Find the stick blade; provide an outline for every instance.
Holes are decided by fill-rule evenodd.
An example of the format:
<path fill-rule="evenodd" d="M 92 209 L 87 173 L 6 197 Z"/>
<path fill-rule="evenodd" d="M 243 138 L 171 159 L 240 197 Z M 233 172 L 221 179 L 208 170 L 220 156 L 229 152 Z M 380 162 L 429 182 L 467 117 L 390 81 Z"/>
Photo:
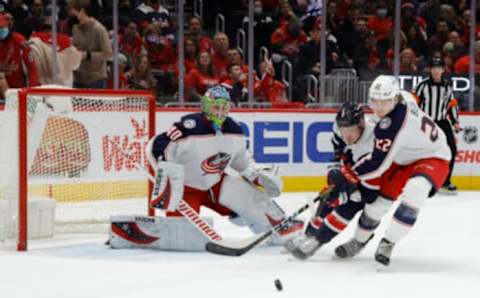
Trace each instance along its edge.
<path fill-rule="evenodd" d="M 269 232 L 258 235 L 253 236 L 243 240 L 238 241 L 226 240 L 226 239 L 214 242 L 212 241 L 207 242 L 206 246 L 206 250 L 212 253 L 221 255 L 230 256 L 241 256 L 249 251 L 258 244 L 263 241 L 269 237 L 271 233 Z"/>

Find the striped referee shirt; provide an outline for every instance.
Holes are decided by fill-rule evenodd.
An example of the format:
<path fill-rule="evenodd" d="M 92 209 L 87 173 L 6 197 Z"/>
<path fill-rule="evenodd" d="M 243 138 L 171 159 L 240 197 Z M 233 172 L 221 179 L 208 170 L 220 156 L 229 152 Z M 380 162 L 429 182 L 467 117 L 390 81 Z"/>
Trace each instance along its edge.
<path fill-rule="evenodd" d="M 418 83 L 413 92 L 416 96 L 418 100 L 419 107 L 435 121 L 448 120 L 448 119 L 454 124 L 458 123 L 458 107 L 457 102 L 453 95 L 453 88 L 450 80 L 444 79 L 439 83 L 434 83 L 432 78 L 430 77 Z"/>

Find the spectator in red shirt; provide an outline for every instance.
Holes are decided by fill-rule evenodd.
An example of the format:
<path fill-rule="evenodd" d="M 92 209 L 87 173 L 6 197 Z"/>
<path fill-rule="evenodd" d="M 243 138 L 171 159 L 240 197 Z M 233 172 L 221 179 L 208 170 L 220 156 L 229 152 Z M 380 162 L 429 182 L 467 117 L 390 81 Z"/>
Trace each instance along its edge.
<path fill-rule="evenodd" d="M 304 44 L 308 41 L 307 36 L 302 29 L 302 24 L 297 18 L 291 18 L 289 22 L 283 25 L 276 29 L 271 38 L 271 43 L 274 48 L 274 51 L 289 58 L 294 58 L 298 56 L 300 46 Z"/>
<path fill-rule="evenodd" d="M 374 31 L 376 39 L 380 42 L 389 36 L 393 27 L 393 22 L 389 16 L 388 18 L 388 9 L 386 3 L 383 1 L 379 1 L 377 5 L 376 14 L 368 18 L 368 25 L 369 29 Z"/>
<path fill-rule="evenodd" d="M 471 56 L 467 55 L 462 57 L 457 60 L 454 66 L 454 69 L 455 73 L 460 74 L 468 73 L 469 71 L 470 61 L 470 57 Z M 475 61 L 475 72 L 476 74 L 480 73 L 480 40 L 477 40 L 474 45 Z"/>
<path fill-rule="evenodd" d="M 145 52 L 145 50 L 142 38 L 138 32 L 138 27 L 136 23 L 131 20 L 124 29 L 123 34 L 119 36 L 119 49 L 128 56 L 129 60 L 134 63 L 136 59 L 141 53 Z"/>
<path fill-rule="evenodd" d="M 145 45 L 150 64 L 153 70 L 159 71 L 163 73 L 173 73 L 175 69 L 175 65 L 176 59 L 173 47 L 171 41 L 167 38 L 161 35 L 161 33 L 156 26 L 150 25 L 145 29 Z"/>
<path fill-rule="evenodd" d="M 201 51 L 198 56 L 196 67 L 188 72 L 185 78 L 185 86 L 187 98 L 192 101 L 199 101 L 201 96 L 208 88 L 218 84 L 220 82 L 219 78 L 215 74 L 210 54 L 205 51 Z"/>
<path fill-rule="evenodd" d="M 202 23 L 200 18 L 194 16 L 189 20 L 188 35 L 190 37 L 198 44 L 199 50 L 204 51 L 210 51 L 212 48 L 212 41 L 208 36 L 204 35 L 202 35 Z"/>
<path fill-rule="evenodd" d="M 261 90 L 260 99 L 263 101 L 267 101 L 273 104 L 287 102 L 286 92 L 286 88 L 284 84 L 279 81 L 274 79 L 275 75 L 275 70 L 272 63 L 271 59 L 267 59 L 261 63 L 259 67 L 259 71 L 261 79 Z"/>
<path fill-rule="evenodd" d="M 225 33 L 221 32 L 217 32 L 214 37 L 213 44 L 213 51 L 212 60 L 213 66 L 215 73 L 219 75 L 225 72 L 228 65 L 227 54 L 230 45 L 228 37 Z"/>
<path fill-rule="evenodd" d="M 0 77 L 6 76 L 5 77 L 9 88 L 19 88 L 27 86 L 35 86 L 39 85 L 37 69 L 28 47 L 24 36 L 19 33 L 10 31 L 10 24 L 7 15 L 4 13 L 0 13 Z"/>

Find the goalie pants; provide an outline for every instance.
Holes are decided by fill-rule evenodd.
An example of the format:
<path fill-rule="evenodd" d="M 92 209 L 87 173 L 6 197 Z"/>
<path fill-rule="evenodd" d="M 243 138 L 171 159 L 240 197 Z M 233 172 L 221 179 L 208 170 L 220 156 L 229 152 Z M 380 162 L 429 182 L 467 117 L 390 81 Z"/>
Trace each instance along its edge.
<path fill-rule="evenodd" d="M 225 174 L 222 174 L 220 181 L 207 190 L 201 190 L 193 188 L 186 186 L 184 188 L 184 195 L 183 200 L 187 203 L 198 213 L 200 212 L 200 207 L 206 207 L 210 209 L 215 211 L 221 215 L 232 215 L 232 211 L 224 206 L 218 203 L 219 194 L 220 194 L 221 187 Z M 167 216 L 182 216 L 180 212 L 175 211 L 173 212 L 167 212 Z"/>

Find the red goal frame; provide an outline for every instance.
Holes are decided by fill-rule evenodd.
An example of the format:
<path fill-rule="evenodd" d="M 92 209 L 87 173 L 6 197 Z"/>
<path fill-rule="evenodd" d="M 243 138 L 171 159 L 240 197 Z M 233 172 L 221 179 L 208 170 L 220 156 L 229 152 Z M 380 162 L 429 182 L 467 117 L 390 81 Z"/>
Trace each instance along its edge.
<path fill-rule="evenodd" d="M 18 216 L 18 228 L 17 251 L 26 251 L 28 247 L 28 214 L 27 210 L 28 206 L 27 202 L 28 198 L 28 179 L 27 162 L 28 158 L 27 115 L 27 100 L 29 95 L 40 95 L 48 96 L 52 95 L 65 96 L 97 96 L 101 97 L 118 96 L 137 96 L 147 98 L 149 107 L 148 116 L 148 129 L 149 139 L 155 136 L 155 119 L 156 101 L 153 93 L 144 91 L 120 90 L 92 89 L 60 89 L 38 88 L 25 88 L 18 91 L 18 122 L 19 178 L 19 186 L 18 193 L 19 197 Z M 152 215 L 152 211 L 149 205 L 149 200 L 153 187 L 152 182 L 148 180 L 148 188 L 147 211 L 149 215 Z M 150 174 L 153 174 L 153 169 L 149 168 Z"/>

